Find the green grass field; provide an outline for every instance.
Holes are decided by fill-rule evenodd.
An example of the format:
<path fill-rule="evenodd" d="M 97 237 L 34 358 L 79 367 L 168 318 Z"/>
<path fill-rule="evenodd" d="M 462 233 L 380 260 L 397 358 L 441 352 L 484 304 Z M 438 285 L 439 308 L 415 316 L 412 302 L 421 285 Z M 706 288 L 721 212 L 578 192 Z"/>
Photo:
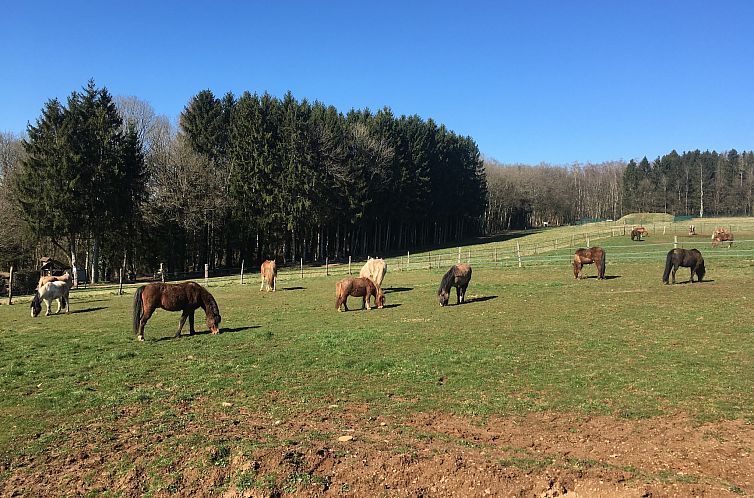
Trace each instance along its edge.
<path fill-rule="evenodd" d="M 465 306 L 438 307 L 436 295 L 441 270 L 388 271 L 385 282 L 387 308 L 360 312 L 357 298 L 349 298 L 350 313 L 335 312 L 334 277 L 281 280 L 278 293 L 259 293 L 258 283 L 209 285 L 222 310 L 224 334 L 208 335 L 201 310 L 197 312 L 198 335 L 172 340 L 180 315 L 159 310 L 147 325 L 145 343 L 135 342 L 131 329 L 132 294 L 73 293 L 71 314 L 31 319 L 26 302 L 0 308 L 0 451 L 5 462 L 54 449 L 65 451 L 67 438 L 98 420 L 105 425 L 136 405 L 140 409 L 134 422 L 155 428 L 179 422 L 172 415 L 188 405 L 209 413 L 221 412 L 229 406 L 275 417 L 289 417 L 334 405 L 366 404 L 373 413 L 448 412 L 485 417 L 519 415 L 534 411 L 552 411 L 642 419 L 662 414 L 684 414 L 699 422 L 754 418 L 754 348 L 754 261 L 707 248 L 708 240 L 703 238 L 708 280 L 700 284 L 660 285 L 665 248 L 653 249 L 652 257 L 610 260 L 611 248 L 628 244 L 625 236 L 600 241 L 608 253 L 607 280 L 575 280 L 567 262 L 571 249 L 554 250 L 552 264 L 520 268 L 475 267 Z M 207 426 L 207 445 L 218 422 L 210 417 L 201 422 Z M 688 281 L 688 269 L 679 269 L 679 282 Z M 595 269 L 587 265 L 585 274 L 594 277 Z"/>

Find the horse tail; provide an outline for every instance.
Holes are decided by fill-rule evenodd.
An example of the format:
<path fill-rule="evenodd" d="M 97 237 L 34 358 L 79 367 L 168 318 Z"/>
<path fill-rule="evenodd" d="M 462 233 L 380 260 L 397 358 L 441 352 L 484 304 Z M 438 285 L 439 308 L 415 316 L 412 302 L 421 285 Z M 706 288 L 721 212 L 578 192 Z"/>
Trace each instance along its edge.
<path fill-rule="evenodd" d="M 672 261 L 673 256 L 673 252 L 672 250 L 668 252 L 666 259 L 666 263 L 663 275 L 662 281 L 667 284 L 668 283 L 671 270 L 673 264 Z"/>
<path fill-rule="evenodd" d="M 133 327 L 134 335 L 138 335 L 140 323 L 143 313 L 143 304 L 142 295 L 144 286 L 140 286 L 142 287 L 137 288 L 134 296 L 133 317 Z"/>

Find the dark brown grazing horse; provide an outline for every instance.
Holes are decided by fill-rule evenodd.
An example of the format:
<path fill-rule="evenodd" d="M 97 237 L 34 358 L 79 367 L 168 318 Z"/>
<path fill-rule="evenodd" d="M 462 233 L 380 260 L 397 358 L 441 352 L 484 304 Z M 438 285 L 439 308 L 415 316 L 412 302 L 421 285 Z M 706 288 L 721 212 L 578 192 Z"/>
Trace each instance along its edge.
<path fill-rule="evenodd" d="M 605 252 L 603 248 L 596 246 L 588 249 L 582 247 L 576 251 L 573 258 L 573 268 L 574 276 L 577 280 L 583 278 L 582 271 L 583 265 L 594 263 L 597 269 L 598 275 L 598 279 L 605 279 Z"/>
<path fill-rule="evenodd" d="M 260 291 L 264 290 L 269 291 L 276 291 L 277 267 L 275 260 L 265 260 L 262 264 L 260 270 L 261 270 L 262 282 L 260 289 Z"/>
<path fill-rule="evenodd" d="M 348 311 L 347 304 L 347 296 L 362 297 L 362 310 L 366 306 L 367 311 L 371 309 L 370 298 L 374 295 L 375 304 L 378 309 L 384 308 L 385 297 L 380 288 L 375 285 L 369 278 L 363 277 L 353 278 L 349 277 L 336 282 L 336 308 L 339 312 L 343 306 L 343 310 Z"/>
<path fill-rule="evenodd" d="M 196 309 L 201 308 L 206 312 L 206 322 L 213 335 L 218 333 L 221 320 L 219 309 L 214 297 L 202 286 L 194 282 L 187 282 L 176 284 L 153 283 L 137 288 L 134 299 L 133 320 L 133 330 L 138 340 L 144 341 L 144 326 L 158 307 L 170 311 L 182 311 L 179 327 L 174 337 L 179 337 L 187 317 L 189 320 L 190 334 L 194 334 L 194 313 Z"/>
<path fill-rule="evenodd" d="M 465 300 L 465 293 L 472 276 L 472 270 L 469 264 L 458 264 L 451 267 L 442 278 L 440 286 L 438 290 L 438 297 L 440 306 L 445 306 L 448 304 L 451 288 L 456 286 L 457 298 L 457 304 L 462 304 Z"/>
<path fill-rule="evenodd" d="M 703 258 L 700 252 L 696 249 L 692 249 L 688 250 L 679 248 L 676 248 L 669 251 L 666 258 L 666 263 L 663 278 L 663 283 L 668 284 L 670 275 L 672 269 L 672 284 L 676 283 L 675 275 L 679 267 L 689 267 L 691 271 L 691 282 L 692 284 L 695 272 L 700 283 L 702 281 L 706 272 Z"/>

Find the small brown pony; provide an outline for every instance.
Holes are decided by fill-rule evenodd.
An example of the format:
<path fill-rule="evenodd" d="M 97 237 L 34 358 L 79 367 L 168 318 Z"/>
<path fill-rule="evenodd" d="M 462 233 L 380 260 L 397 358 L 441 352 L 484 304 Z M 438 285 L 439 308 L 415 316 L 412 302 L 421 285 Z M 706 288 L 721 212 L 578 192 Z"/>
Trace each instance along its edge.
<path fill-rule="evenodd" d="M 38 288 L 49 282 L 62 281 L 68 283 L 72 282 L 72 276 L 66 271 L 63 275 L 59 276 L 52 276 L 54 275 L 44 276 L 40 277 L 37 288 Z"/>
<path fill-rule="evenodd" d="M 717 227 L 713 232 L 711 239 L 713 248 L 717 247 L 721 243 L 728 243 L 728 248 L 732 247 L 734 237 L 731 231 L 725 228 L 721 227 Z"/>
<path fill-rule="evenodd" d="M 384 308 L 385 298 L 380 288 L 375 285 L 369 278 L 363 277 L 354 278 L 349 277 L 336 282 L 336 309 L 341 312 L 341 306 L 344 311 L 348 311 L 347 304 L 347 300 L 348 296 L 357 297 L 362 297 L 362 309 L 371 310 L 370 299 L 374 295 L 375 304 L 378 309 Z"/>
<path fill-rule="evenodd" d="M 584 264 L 595 264 L 598 274 L 598 279 L 605 279 L 605 252 L 603 248 L 596 246 L 588 249 L 584 248 L 579 248 L 575 253 L 573 259 L 573 268 L 574 276 L 577 280 L 583 278 L 582 271 Z"/>
<path fill-rule="evenodd" d="M 458 264 L 452 266 L 445 274 L 442 279 L 438 292 L 438 297 L 440 306 L 446 306 L 449 300 L 451 287 L 456 287 L 457 299 L 457 304 L 465 303 L 465 295 L 467 288 L 472 276 L 472 270 L 469 264 Z"/>
<path fill-rule="evenodd" d="M 218 306 L 213 296 L 202 286 L 194 282 L 187 282 L 176 284 L 153 283 L 137 288 L 134 299 L 133 318 L 133 327 L 134 333 L 139 341 L 144 341 L 144 327 L 156 309 L 160 308 L 170 311 L 183 311 L 175 337 L 179 337 L 187 317 L 189 320 L 190 334 L 194 334 L 194 313 L 196 309 L 201 308 L 206 312 L 206 322 L 213 335 L 220 331 L 221 318 Z"/>
<path fill-rule="evenodd" d="M 643 227 L 636 227 L 631 230 L 631 240 L 633 241 L 638 240 L 642 240 L 644 236 L 648 236 L 648 231 Z"/>
<path fill-rule="evenodd" d="M 261 267 L 262 285 L 261 283 L 260 291 L 264 290 L 269 291 L 276 291 L 277 266 L 275 260 L 266 260 L 262 263 Z"/>
<path fill-rule="evenodd" d="M 379 258 L 369 258 L 360 271 L 360 277 L 367 277 L 379 288 L 381 288 L 384 277 L 387 271 L 387 265 L 383 259 Z"/>

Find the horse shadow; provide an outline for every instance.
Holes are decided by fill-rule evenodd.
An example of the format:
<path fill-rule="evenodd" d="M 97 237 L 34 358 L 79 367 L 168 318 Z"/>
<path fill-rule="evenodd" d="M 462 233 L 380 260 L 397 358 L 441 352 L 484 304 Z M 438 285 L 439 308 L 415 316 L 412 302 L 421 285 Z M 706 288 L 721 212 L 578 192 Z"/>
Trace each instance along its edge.
<path fill-rule="evenodd" d="M 602 279 L 605 280 L 611 280 L 621 278 L 621 276 L 617 275 L 607 275 Z M 598 276 L 594 275 L 590 276 L 587 276 L 586 279 L 598 279 Z"/>
<path fill-rule="evenodd" d="M 296 286 L 292 287 L 287 287 L 279 289 L 279 290 L 284 291 L 291 291 L 300 290 L 304 290 L 307 288 L 300 286 Z"/>
<path fill-rule="evenodd" d="M 201 331 L 196 331 L 192 334 L 185 333 L 180 336 L 167 336 L 161 337 L 155 340 L 158 342 L 169 340 L 190 338 L 196 336 L 206 335 L 211 334 L 211 330 L 203 330 Z M 261 328 L 261 325 L 254 325 L 250 326 L 246 326 L 233 328 L 220 328 L 220 334 L 227 333 L 234 333 L 252 329 Z"/>
<path fill-rule="evenodd" d="M 383 309 L 386 309 L 393 308 L 401 306 L 401 304 L 399 303 L 393 303 L 391 304 L 385 304 L 383 307 Z"/>
<path fill-rule="evenodd" d="M 673 285 L 683 285 L 690 284 L 692 283 L 689 279 L 685 281 L 675 281 L 677 282 Z M 705 279 L 700 281 L 696 280 L 693 283 L 709 283 L 716 281 L 713 279 Z"/>
<path fill-rule="evenodd" d="M 497 295 L 493 295 L 489 296 L 483 296 L 472 298 L 468 300 L 465 300 L 463 304 L 488 301 L 494 299 L 498 297 Z"/>
<path fill-rule="evenodd" d="M 82 309 L 78 309 L 71 311 L 71 314 L 86 313 L 93 312 L 105 309 L 107 309 L 107 307 L 99 306 L 101 307 L 95 307 Z"/>
<path fill-rule="evenodd" d="M 390 293 L 403 292 L 409 291 L 413 290 L 413 288 L 403 287 L 390 287 L 392 288 L 385 289 L 382 291 L 386 294 Z"/>

